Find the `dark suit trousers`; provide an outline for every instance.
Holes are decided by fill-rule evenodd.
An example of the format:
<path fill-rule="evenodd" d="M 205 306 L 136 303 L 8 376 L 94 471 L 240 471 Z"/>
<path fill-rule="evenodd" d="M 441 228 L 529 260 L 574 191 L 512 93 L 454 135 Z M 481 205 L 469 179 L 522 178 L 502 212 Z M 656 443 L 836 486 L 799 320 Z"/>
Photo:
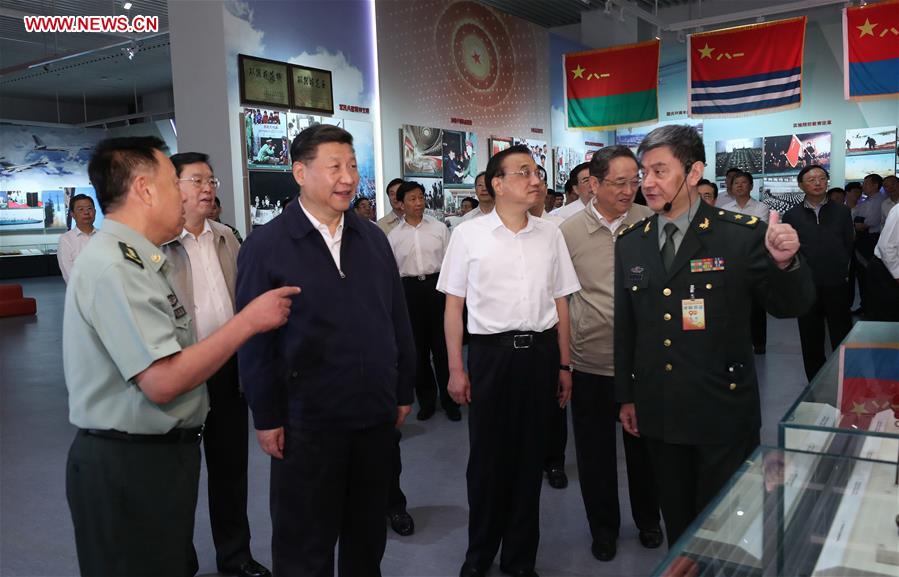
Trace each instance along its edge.
<path fill-rule="evenodd" d="M 581 491 L 592 536 L 595 542 L 601 537 L 618 536 L 620 524 L 618 488 L 617 433 L 619 406 L 615 401 L 614 378 L 574 371 L 572 394 L 572 419 Z M 623 433 L 623 438 L 632 518 L 639 530 L 653 530 L 659 527 L 660 516 L 655 483 L 649 456 L 642 438 Z"/>
<path fill-rule="evenodd" d="M 834 351 L 848 334 L 852 326 L 851 315 L 848 303 L 848 282 L 837 286 L 816 286 L 817 296 L 816 301 L 808 313 L 798 318 L 798 322 L 803 359 L 806 375 L 810 382 L 824 364 L 827 356 L 825 350 L 825 322 L 829 331 L 831 347 Z"/>
<path fill-rule="evenodd" d="M 655 478 L 667 535 L 669 550 L 698 516 L 720 491 L 745 460 L 759 444 L 759 433 L 755 432 L 745 437 L 726 444 L 692 445 L 671 444 L 660 440 L 644 437 L 654 471 L 658 472 Z"/>
<path fill-rule="evenodd" d="M 394 437 L 395 441 L 392 452 L 392 459 L 393 467 L 388 499 L 388 513 L 391 514 L 406 512 L 407 500 L 400 486 L 400 479 L 402 471 L 402 466 L 400 442 L 402 435 L 400 429 L 394 428 Z"/>
<path fill-rule="evenodd" d="M 869 300 L 870 306 L 865 312 L 866 319 L 873 321 L 885 321 L 894 322 L 899 321 L 899 283 L 892 275 L 889 270 L 880 258 L 875 256 L 871 261 L 868 268 L 868 280 L 870 289 Z"/>
<path fill-rule="evenodd" d="M 198 560 L 192 543 L 199 481 L 200 455 L 198 443 L 163 443 L 133 442 L 90 436 L 79 430 L 70 448 L 66 470 L 66 494 L 72 517 L 80 572 L 83 577 L 127 576 L 132 577 L 193 577 L 198 569 Z"/>
<path fill-rule="evenodd" d="M 500 567 L 507 571 L 532 570 L 535 564 L 539 539 L 539 508 L 546 440 L 552 413 L 559 413 L 555 394 L 558 380 L 559 351 L 556 341 L 536 343 L 529 349 L 516 349 L 485 344 L 471 336 L 468 361 L 472 400 L 469 413 L 470 453 L 467 472 L 469 511 L 469 544 L 465 559 L 468 565 L 483 570 L 489 568 L 501 544 Z"/>
<path fill-rule="evenodd" d="M 752 342 L 754 347 L 760 347 L 765 348 L 767 341 L 767 314 L 763 303 L 753 296 L 750 313 L 750 325 Z"/>
<path fill-rule="evenodd" d="M 210 399 L 210 408 L 205 425 L 203 441 L 205 452 L 208 475 L 209 512 L 213 538 L 216 550 L 216 561 L 219 568 L 235 568 L 251 558 L 250 547 L 250 532 L 247 514 L 248 486 L 248 410 L 246 402 L 239 390 L 237 362 L 237 357 L 233 356 L 207 382 Z"/>
<path fill-rule="evenodd" d="M 565 452 L 567 447 L 568 431 L 568 422 L 567 407 L 553 411 L 547 439 L 547 453 L 544 465 L 544 469 L 548 471 L 553 468 L 564 468 L 565 462 Z M 554 379 L 557 384 L 558 381 L 558 375 L 554 375 Z"/>
<path fill-rule="evenodd" d="M 403 277 L 403 286 L 413 332 L 416 350 L 416 370 L 415 389 L 420 408 L 431 408 L 435 407 L 438 390 L 442 407 L 459 407 L 448 395 L 447 388 L 449 377 L 447 353 L 443 322 L 445 303 L 445 295 L 436 289 L 438 274 L 427 275 L 422 281 L 415 277 Z"/>
<path fill-rule="evenodd" d="M 393 473 L 392 453 L 395 444 L 394 423 L 354 431 L 322 431 L 285 428 L 284 459 L 271 459 L 270 501 L 273 532 L 272 540 L 273 574 L 277 577 L 329 577 L 334 575 L 334 550 L 339 541 L 337 564 L 338 574 L 344 577 L 378 577 L 386 542 L 385 520 L 389 487 Z"/>

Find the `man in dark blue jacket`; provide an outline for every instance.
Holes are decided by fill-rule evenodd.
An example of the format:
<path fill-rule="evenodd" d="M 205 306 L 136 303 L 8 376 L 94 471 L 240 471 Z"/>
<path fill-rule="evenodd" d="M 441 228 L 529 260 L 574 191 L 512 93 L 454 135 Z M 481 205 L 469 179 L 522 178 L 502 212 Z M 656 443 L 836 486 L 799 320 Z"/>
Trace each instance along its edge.
<path fill-rule="evenodd" d="M 388 487 L 392 477 L 393 427 L 400 426 L 411 408 L 415 370 L 414 347 L 409 319 L 397 266 L 385 235 L 374 224 L 358 217 L 349 207 L 360 182 L 350 133 L 334 126 L 318 125 L 302 131 L 291 144 L 292 171 L 303 196 L 286 206 L 282 214 L 247 238 L 238 256 L 237 303 L 239 308 L 270 287 L 300 285 L 287 325 L 263 338 L 253 338 L 238 352 L 241 377 L 261 448 L 271 456 L 271 498 L 273 571 L 276 576 L 333 575 L 335 546 L 339 539 L 338 569 L 340 576 L 380 576 L 380 562 L 385 548 Z"/>

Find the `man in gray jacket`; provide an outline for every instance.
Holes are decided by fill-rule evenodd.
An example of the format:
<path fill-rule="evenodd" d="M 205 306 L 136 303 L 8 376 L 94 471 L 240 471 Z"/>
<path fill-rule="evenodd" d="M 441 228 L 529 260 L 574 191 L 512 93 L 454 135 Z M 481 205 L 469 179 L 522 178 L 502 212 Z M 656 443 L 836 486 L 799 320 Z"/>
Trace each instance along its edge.
<path fill-rule="evenodd" d="M 210 219 L 219 182 L 215 177 L 206 153 L 188 152 L 172 156 L 184 202 L 185 224 L 181 234 L 162 248 L 171 267 L 169 277 L 178 296 L 194 320 L 192 328 L 198 339 L 203 339 L 227 322 L 235 313 L 234 303 L 238 241 L 230 228 Z M 247 514 L 248 422 L 247 405 L 238 385 L 237 359 L 235 355 L 206 382 L 210 400 L 210 411 L 206 419 L 203 440 L 207 462 L 210 518 L 219 572 L 244 577 L 268 577 L 269 570 L 252 559 L 250 548 L 250 534 Z"/>

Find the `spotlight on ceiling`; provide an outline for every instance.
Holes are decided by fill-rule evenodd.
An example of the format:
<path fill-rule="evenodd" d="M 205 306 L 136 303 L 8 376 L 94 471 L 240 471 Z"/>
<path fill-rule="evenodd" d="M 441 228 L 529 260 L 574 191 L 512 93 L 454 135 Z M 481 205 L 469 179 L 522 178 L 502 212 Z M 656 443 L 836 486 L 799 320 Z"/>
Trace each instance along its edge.
<path fill-rule="evenodd" d="M 132 7 L 132 3 L 130 2 L 124 2 L 123 6 L 124 10 L 130 10 Z"/>

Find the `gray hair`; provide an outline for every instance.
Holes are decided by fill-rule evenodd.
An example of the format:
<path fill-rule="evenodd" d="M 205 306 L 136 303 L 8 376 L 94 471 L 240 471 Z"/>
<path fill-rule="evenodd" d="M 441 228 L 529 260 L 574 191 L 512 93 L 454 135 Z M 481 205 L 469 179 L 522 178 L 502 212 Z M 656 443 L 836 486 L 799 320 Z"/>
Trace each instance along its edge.
<path fill-rule="evenodd" d="M 634 154 L 629 148 L 619 145 L 614 145 L 601 148 L 593 154 L 589 167 L 590 175 L 602 180 L 606 177 L 609 171 L 609 167 L 612 160 L 622 157 L 632 159 L 639 167 L 639 162 Z"/>
<path fill-rule="evenodd" d="M 685 167 L 687 173 L 693 164 L 698 161 L 705 163 L 705 149 L 702 138 L 696 129 L 688 125 L 666 125 L 655 129 L 646 136 L 638 147 L 638 155 L 642 158 L 645 153 L 651 150 L 665 146 L 669 147 L 674 157 Z"/>

